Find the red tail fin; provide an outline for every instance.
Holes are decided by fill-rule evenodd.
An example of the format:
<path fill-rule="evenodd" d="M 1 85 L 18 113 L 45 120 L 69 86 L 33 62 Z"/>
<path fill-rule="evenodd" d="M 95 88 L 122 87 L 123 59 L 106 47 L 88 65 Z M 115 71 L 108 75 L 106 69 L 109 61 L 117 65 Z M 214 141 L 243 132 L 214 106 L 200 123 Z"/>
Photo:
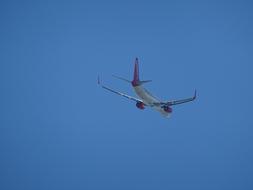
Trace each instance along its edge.
<path fill-rule="evenodd" d="M 133 86 L 137 86 L 139 83 L 139 71 L 138 58 L 135 59 L 135 60 L 134 75 L 132 83 Z"/>
<path fill-rule="evenodd" d="M 135 59 L 134 75 L 133 79 L 131 83 L 132 83 L 132 86 L 136 87 L 134 86 L 138 86 L 148 82 L 151 82 L 151 80 L 140 81 L 139 78 L 139 69 L 138 58 Z"/>

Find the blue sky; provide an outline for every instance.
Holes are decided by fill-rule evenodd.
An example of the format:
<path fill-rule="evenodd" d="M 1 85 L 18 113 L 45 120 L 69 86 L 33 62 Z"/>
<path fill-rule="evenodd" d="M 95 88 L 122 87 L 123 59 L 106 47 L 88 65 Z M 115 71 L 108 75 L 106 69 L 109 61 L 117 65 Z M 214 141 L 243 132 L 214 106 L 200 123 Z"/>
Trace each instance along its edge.
<path fill-rule="evenodd" d="M 89 190 L 108 189 L 195 189 L 253 189 L 253 163 L 252 99 L 253 95 L 252 84 L 253 14 L 251 1 L 71 1 L 0 1 L 0 85 L 1 89 L 0 114 L 0 189 L 85 189 Z M 174 107 L 172 117 L 167 120 L 151 109 L 138 110 L 134 103 L 103 90 L 96 83 L 98 73 L 105 84 L 123 92 L 134 95 L 130 85 L 112 78 L 110 74 L 115 74 L 131 79 L 133 72 L 133 63 L 136 56 L 140 59 L 140 79 L 152 79 L 153 83 L 145 84 L 146 88 L 162 99 L 167 100 L 187 97 L 192 95 L 195 87 L 198 91 L 198 98 L 195 102 Z"/>

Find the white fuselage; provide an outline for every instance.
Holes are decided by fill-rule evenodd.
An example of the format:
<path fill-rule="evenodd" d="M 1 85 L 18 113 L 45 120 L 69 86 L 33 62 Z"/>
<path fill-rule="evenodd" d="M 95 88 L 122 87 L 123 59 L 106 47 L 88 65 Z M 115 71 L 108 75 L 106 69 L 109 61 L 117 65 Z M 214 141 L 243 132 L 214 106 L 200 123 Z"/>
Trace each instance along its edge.
<path fill-rule="evenodd" d="M 133 86 L 133 88 L 135 92 L 141 99 L 144 103 L 146 105 L 151 107 L 160 112 L 163 116 L 167 117 L 171 116 L 169 115 L 171 114 L 165 111 L 164 110 L 164 109 L 157 105 L 154 104 L 156 103 L 160 103 L 161 101 L 159 100 L 150 93 L 143 87 L 140 85 L 138 86 Z"/>

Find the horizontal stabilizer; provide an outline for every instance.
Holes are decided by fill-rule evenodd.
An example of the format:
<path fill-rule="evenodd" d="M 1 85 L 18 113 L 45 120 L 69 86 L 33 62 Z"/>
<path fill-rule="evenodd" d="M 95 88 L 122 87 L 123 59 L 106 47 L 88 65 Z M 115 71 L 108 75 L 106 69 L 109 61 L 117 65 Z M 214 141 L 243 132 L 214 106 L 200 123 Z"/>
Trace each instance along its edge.
<path fill-rule="evenodd" d="M 137 82 L 140 84 L 138 85 L 141 85 L 145 83 L 152 82 L 152 80 L 143 80 L 145 81 L 141 81 Z"/>
<path fill-rule="evenodd" d="M 131 83 L 131 81 L 122 77 L 114 75 L 111 75 L 114 77 L 118 79 L 122 80 L 126 82 Z"/>

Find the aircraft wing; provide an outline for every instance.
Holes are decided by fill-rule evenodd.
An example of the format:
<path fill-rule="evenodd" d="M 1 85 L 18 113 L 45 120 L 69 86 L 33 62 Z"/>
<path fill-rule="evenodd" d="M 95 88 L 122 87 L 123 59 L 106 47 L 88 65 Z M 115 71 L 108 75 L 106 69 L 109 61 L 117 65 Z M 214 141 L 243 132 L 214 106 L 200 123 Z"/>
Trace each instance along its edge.
<path fill-rule="evenodd" d="M 98 84 L 102 86 L 101 87 L 109 91 L 124 97 L 134 101 L 137 102 L 142 102 L 143 104 L 143 101 L 139 99 L 128 95 L 121 92 L 115 90 L 103 85 L 100 83 L 100 79 L 98 77 Z"/>
<path fill-rule="evenodd" d="M 166 105 L 170 106 L 186 103 L 192 101 L 196 99 L 196 89 L 194 95 L 195 96 L 188 98 L 179 100 L 175 100 L 161 103 L 161 105 Z"/>

